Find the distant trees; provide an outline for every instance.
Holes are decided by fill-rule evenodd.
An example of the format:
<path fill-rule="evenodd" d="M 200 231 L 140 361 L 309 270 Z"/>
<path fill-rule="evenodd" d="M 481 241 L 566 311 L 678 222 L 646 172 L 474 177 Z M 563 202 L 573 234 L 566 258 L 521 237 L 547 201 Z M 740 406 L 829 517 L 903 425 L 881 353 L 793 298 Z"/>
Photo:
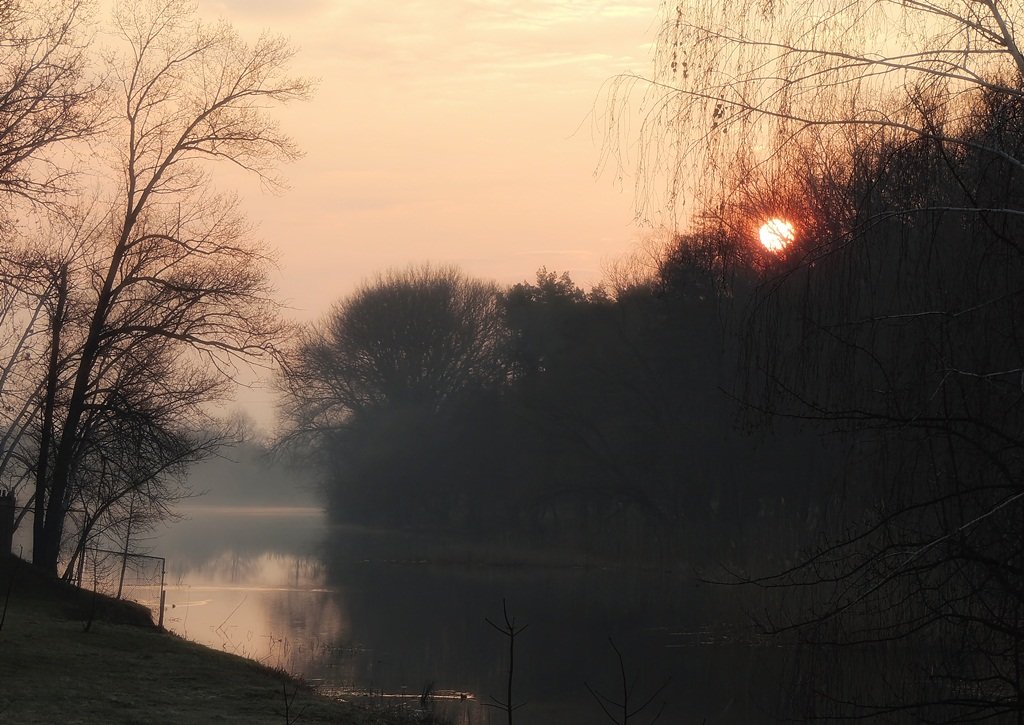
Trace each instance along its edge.
<path fill-rule="evenodd" d="M 496 387 L 506 374 L 501 352 L 504 330 L 498 304 L 497 287 L 467 278 L 454 268 L 421 267 L 385 273 L 337 305 L 320 324 L 306 329 L 291 354 L 284 383 L 288 388 L 287 415 L 300 431 L 317 432 L 330 429 L 384 407 L 420 406 L 437 413 L 472 392 Z"/>
<path fill-rule="evenodd" d="M 211 452 L 217 438 L 199 432 L 209 421 L 203 405 L 225 394 L 238 361 L 267 360 L 283 333 L 267 274 L 269 257 L 251 238 L 235 199 L 212 191 L 208 171 L 213 162 L 228 161 L 273 183 L 276 163 L 296 156 L 294 145 L 263 112 L 267 104 L 304 98 L 310 86 L 286 73 L 291 51 L 283 40 L 267 35 L 249 47 L 226 24 L 204 25 L 195 21 L 193 5 L 177 0 L 121 5 L 113 13 L 114 49 L 88 69 L 107 83 L 89 89 L 86 99 L 98 109 L 98 132 L 91 141 L 93 173 L 112 180 L 96 192 L 94 201 L 77 205 L 62 197 L 52 213 L 41 213 L 6 257 L 5 294 L 14 301 L 2 322 L 26 333 L 11 338 L 9 370 L 20 370 L 22 405 L 10 405 L 6 441 L 33 482 L 33 563 L 54 572 L 72 520 L 75 549 L 98 528 L 117 526 L 126 514 L 138 519 L 161 511 L 177 495 L 174 481 L 188 463 Z M 80 118 L 68 108 L 68 116 L 54 115 L 53 122 Z M 84 49 L 72 57 L 85 64 Z"/>
<path fill-rule="evenodd" d="M 737 369 L 727 355 L 727 311 L 738 286 L 718 286 L 715 268 L 667 254 L 661 271 L 614 297 L 600 290 L 585 293 L 566 275 L 540 269 L 535 283 L 520 283 L 502 292 L 449 271 L 423 268 L 388 274 L 363 287 L 299 337 L 281 381 L 291 422 L 284 440 L 317 458 L 332 514 L 345 521 L 579 548 L 615 556 L 667 556 L 684 551 L 695 563 L 722 546 L 731 561 L 746 559 L 757 540 L 768 557 L 792 547 L 799 533 L 778 541 L 789 520 L 807 521 L 810 505 L 786 508 L 792 492 L 814 488 L 803 474 L 821 470 L 819 453 L 802 441 L 752 450 L 736 428 L 736 405 L 724 393 Z M 704 288 L 676 286 L 685 269 L 708 282 Z M 463 361 L 460 349 L 473 350 L 473 363 L 442 372 L 451 360 Z M 455 302 L 462 299 L 487 299 L 486 305 Z M 441 387 L 438 382 L 456 380 L 458 386 Z"/>
<path fill-rule="evenodd" d="M 752 289 L 746 277 L 715 262 L 715 240 L 694 238 L 664 251 L 643 283 L 620 289 L 616 295 L 585 293 L 542 270 L 535 285 L 515 285 L 507 295 L 508 315 L 517 345 L 541 364 L 522 367 L 509 392 L 519 423 L 520 480 L 514 486 L 541 529 L 555 530 L 554 538 L 582 536 L 589 549 L 630 556 L 682 558 L 699 567 L 718 560 L 735 565 L 790 555 L 829 495 L 823 481 L 830 467 L 823 445 L 789 430 L 746 435 L 734 397 L 739 371 L 735 333 Z M 694 255 L 698 241 L 706 250 Z"/>
<path fill-rule="evenodd" d="M 365 519 L 401 515 L 437 520 L 455 505 L 449 493 L 453 484 L 464 476 L 453 471 L 466 465 L 466 454 L 451 450 L 450 443 L 464 429 L 456 423 L 458 413 L 464 413 L 500 388 L 509 371 L 504 352 L 506 334 L 496 286 L 468 278 L 454 268 L 424 266 L 389 272 L 366 284 L 332 310 L 322 322 L 305 330 L 287 357 L 284 376 L 285 408 L 292 440 L 312 442 L 331 460 L 335 509 Z"/>

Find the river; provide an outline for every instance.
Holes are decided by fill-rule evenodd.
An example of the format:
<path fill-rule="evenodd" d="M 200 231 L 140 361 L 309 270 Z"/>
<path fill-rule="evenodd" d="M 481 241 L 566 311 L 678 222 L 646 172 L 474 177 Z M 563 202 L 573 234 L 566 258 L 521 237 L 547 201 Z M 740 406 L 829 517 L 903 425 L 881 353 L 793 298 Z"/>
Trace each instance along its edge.
<path fill-rule="evenodd" d="M 331 527 L 317 508 L 197 506 L 184 511 L 184 519 L 164 526 L 148 546 L 167 561 L 166 627 L 190 639 L 288 670 L 340 697 L 420 705 L 421 700 L 459 725 L 495 725 L 506 722 L 506 715 L 484 704 L 506 700 L 509 638 L 492 625 L 505 626 L 503 605 L 516 626 L 513 695 L 516 721 L 533 725 L 570 725 L 611 722 L 601 704 L 620 722 L 624 676 L 630 688 L 630 709 L 654 699 L 629 722 L 646 724 L 663 708 L 661 723 L 770 723 L 786 682 L 787 649 L 768 646 L 752 636 L 734 590 L 702 585 L 683 574 L 609 567 L 436 565 L 395 546 L 393 537 L 353 528 Z"/>

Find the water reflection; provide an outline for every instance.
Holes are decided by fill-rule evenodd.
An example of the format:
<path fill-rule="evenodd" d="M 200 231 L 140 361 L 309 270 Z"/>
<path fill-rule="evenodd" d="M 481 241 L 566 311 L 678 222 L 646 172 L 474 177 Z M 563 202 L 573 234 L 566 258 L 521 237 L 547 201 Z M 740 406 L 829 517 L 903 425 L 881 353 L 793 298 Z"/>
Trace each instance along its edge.
<path fill-rule="evenodd" d="M 314 553 L 325 532 L 325 523 L 319 509 L 197 507 L 186 511 L 184 519 L 169 526 L 155 544 L 167 559 L 168 583 L 165 625 L 173 631 L 204 644 L 299 673 L 347 628 L 334 592 L 326 588 L 323 567 Z"/>
<path fill-rule="evenodd" d="M 253 556 L 225 553 L 196 568 L 179 572 L 167 592 L 166 627 L 184 636 L 220 649 L 252 658 L 269 665 L 298 673 L 324 648 L 334 642 L 347 627 L 333 592 L 323 587 L 321 567 L 316 560 L 292 555 L 265 553 Z"/>
<path fill-rule="evenodd" d="M 639 699 L 648 697 L 667 677 L 672 679 L 650 710 L 664 704 L 663 722 L 743 723 L 769 721 L 787 653 L 751 641 L 743 609 L 728 593 L 703 587 L 679 575 L 608 569 L 439 566 L 416 564 L 417 556 L 401 555 L 369 532 L 348 529 L 331 531 L 318 510 L 226 510 L 191 510 L 189 518 L 170 527 L 155 545 L 168 560 L 167 627 L 189 638 L 289 670 L 342 697 L 404 698 L 416 706 L 422 696 L 459 725 L 498 723 L 505 717 L 483 707 L 489 696 L 504 698 L 507 643 L 484 619 L 501 620 L 503 598 L 518 622 L 530 625 L 516 641 L 515 701 L 527 702 L 520 718 L 536 725 L 564 725 L 599 722 L 605 717 L 587 688 L 613 696 L 621 690 L 618 663 L 608 638 L 621 650 Z"/>

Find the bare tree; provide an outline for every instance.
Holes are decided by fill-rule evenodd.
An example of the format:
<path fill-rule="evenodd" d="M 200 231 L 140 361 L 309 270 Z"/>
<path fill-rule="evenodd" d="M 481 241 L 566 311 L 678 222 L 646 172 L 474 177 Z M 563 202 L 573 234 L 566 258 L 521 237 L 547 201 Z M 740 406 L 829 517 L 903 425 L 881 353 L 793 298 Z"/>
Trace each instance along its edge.
<path fill-rule="evenodd" d="M 154 337 L 118 359 L 115 368 L 104 375 L 103 384 L 82 419 L 80 438 L 74 454 L 69 496 L 76 524 L 67 546 L 72 552 L 64 576 L 72 574 L 76 561 L 89 543 L 104 539 L 108 545 L 127 545 L 131 534 L 139 535 L 149 526 L 172 515 L 172 506 L 187 494 L 184 479 L 189 465 L 213 453 L 228 437 L 201 407 L 203 402 L 227 394 L 226 379 L 193 366 L 182 366 L 174 357 L 176 346 Z"/>
<path fill-rule="evenodd" d="M 3 370 L 0 374 L 0 419 L 3 425 L 3 434 L 0 438 L 0 481 L 24 502 L 21 492 L 33 477 L 40 449 L 38 437 L 40 418 L 44 413 L 48 384 L 52 390 L 58 381 L 47 372 L 55 368 L 48 347 L 63 327 L 67 297 L 67 272 L 69 260 L 59 241 L 54 239 L 54 246 L 50 250 L 29 244 L 10 245 L 0 265 L 0 281 L 4 303 L 0 313 L 0 326 L 3 330 Z M 23 507 L 17 519 L 19 525 L 29 508 Z"/>
<path fill-rule="evenodd" d="M 960 122 L 969 122 L 976 95 L 985 91 L 1008 99 L 1021 97 L 1020 77 L 1024 61 L 1015 33 L 1021 22 L 1019 5 L 1000 0 L 903 2 L 880 0 L 852 3 L 793 0 L 750 4 L 728 0 L 721 2 L 665 2 L 652 75 L 628 74 L 611 79 L 606 90 L 607 162 L 637 167 L 638 214 L 648 218 L 661 208 L 689 206 L 697 215 L 735 189 L 737 159 L 762 175 L 785 174 L 789 157 L 779 153 L 813 129 L 819 142 L 827 145 L 850 134 L 886 133 L 938 137 L 952 144 L 976 146 L 1019 167 L 1022 160 L 980 139 L 969 139 L 955 132 Z M 918 112 L 926 95 L 950 122 L 940 131 Z M 634 113 L 639 115 L 639 139 L 630 137 Z M 639 148 L 637 158 L 628 157 L 630 148 Z"/>
<path fill-rule="evenodd" d="M 496 386 L 506 374 L 502 351 L 505 332 L 496 286 L 468 279 L 454 268 L 423 267 L 385 273 L 336 306 L 323 322 L 304 331 L 289 356 L 283 382 L 287 394 L 285 411 L 295 427 L 294 435 L 336 429 L 358 415 L 385 407 L 417 406 L 436 413 L 468 393 Z"/>
<path fill-rule="evenodd" d="M 348 519 L 392 524 L 439 526 L 469 520 L 475 494 L 485 486 L 466 487 L 466 479 L 481 480 L 481 456 L 491 442 L 481 435 L 481 417 L 509 373 L 505 347 L 507 331 L 495 285 L 470 279 L 454 269 L 423 266 L 383 274 L 338 304 L 320 323 L 304 329 L 286 355 L 282 381 L 286 426 L 282 443 L 320 462 L 331 513 Z"/>
<path fill-rule="evenodd" d="M 80 278 L 70 283 L 82 314 L 77 332 L 64 338 L 66 378 L 52 437 L 52 453 L 37 473 L 36 505 L 43 515 L 34 540 L 34 564 L 55 571 L 68 511 L 77 489 L 90 484 L 81 467 L 95 438 L 96 415 L 103 414 L 136 431 L 135 416 L 150 425 L 143 399 L 175 409 L 179 427 L 198 420 L 202 403 L 223 391 L 214 381 L 232 377 L 238 360 L 258 361 L 271 354 L 282 332 L 267 275 L 269 256 L 253 241 L 235 200 L 210 190 L 207 164 L 222 159 L 253 172 L 273 185 L 275 163 L 297 156 L 293 144 L 263 112 L 267 104 L 305 98 L 310 85 L 285 73 L 292 51 L 284 40 L 267 35 L 247 46 L 227 24 L 203 25 L 194 19 L 194 5 L 177 0 L 122 4 L 115 9 L 114 26 L 119 44 L 108 60 L 112 91 L 106 161 L 114 164 L 118 187 L 109 205 L 98 205 L 80 240 L 85 261 Z M 178 457 L 177 448 L 164 446 L 159 435 L 152 439 L 157 471 Z M 127 384 L 134 394 L 121 396 Z"/>
<path fill-rule="evenodd" d="M 4 0 L 0 5 L 0 191 L 6 195 L 14 194 L 38 201 L 51 201 L 53 195 L 68 188 L 71 170 L 59 158 L 61 145 L 79 140 L 95 131 L 99 120 L 96 108 L 91 102 L 98 82 L 87 78 L 87 47 L 89 40 L 84 31 L 90 8 L 86 0 Z"/>
<path fill-rule="evenodd" d="M 99 121 L 92 99 L 98 83 L 87 79 L 87 26 L 89 5 L 82 0 L 47 2 L 32 0 L 6 0 L 0 3 L 0 219 L 0 359 L 4 360 L 0 374 L 0 478 L 6 487 L 17 490 L 25 483 L 33 466 L 27 465 L 26 436 L 38 410 L 41 381 L 37 378 L 48 301 L 54 291 L 54 256 L 17 237 L 31 225 L 23 212 L 17 229 L 7 218 L 13 207 L 31 203 L 59 204 L 72 178 L 65 147 L 95 132 Z"/>

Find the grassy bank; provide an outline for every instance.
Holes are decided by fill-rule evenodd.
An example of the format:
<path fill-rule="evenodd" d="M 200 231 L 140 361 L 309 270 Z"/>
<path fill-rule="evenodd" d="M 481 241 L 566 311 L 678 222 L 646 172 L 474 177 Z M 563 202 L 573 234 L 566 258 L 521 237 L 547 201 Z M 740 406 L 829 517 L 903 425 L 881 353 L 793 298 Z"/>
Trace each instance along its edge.
<path fill-rule="evenodd" d="M 133 604 L 95 596 L 49 579 L 14 557 L 0 557 L 0 695 L 0 723 L 201 723 L 304 724 L 387 725 L 417 722 L 412 714 L 384 713 L 324 698 L 283 674 L 246 659 L 206 648 L 153 628 L 147 611 Z M 286 707 L 284 692 L 295 697 Z"/>

